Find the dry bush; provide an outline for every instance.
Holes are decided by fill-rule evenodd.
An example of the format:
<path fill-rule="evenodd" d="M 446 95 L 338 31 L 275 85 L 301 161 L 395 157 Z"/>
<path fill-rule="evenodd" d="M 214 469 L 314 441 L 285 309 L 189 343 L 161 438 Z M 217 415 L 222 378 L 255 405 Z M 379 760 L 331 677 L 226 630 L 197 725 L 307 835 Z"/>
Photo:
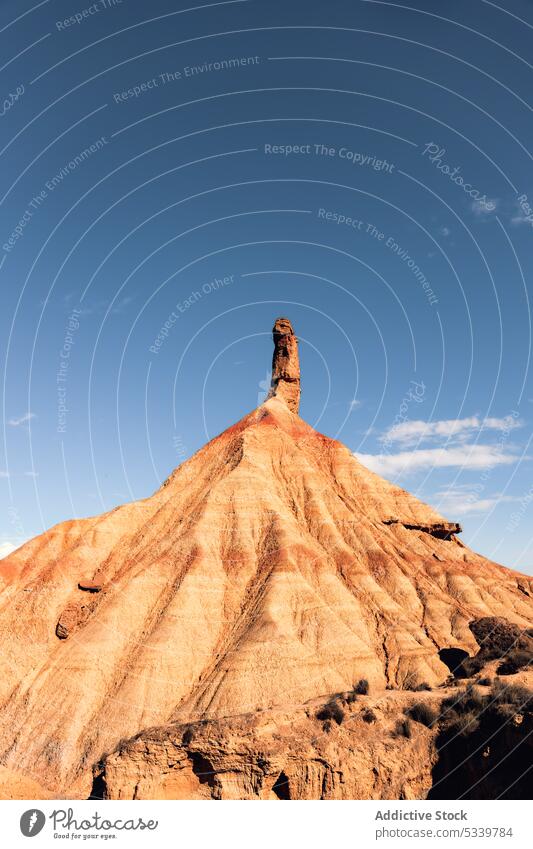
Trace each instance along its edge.
<path fill-rule="evenodd" d="M 500 675 L 507 675 L 514 674 L 524 668 L 529 666 L 533 661 L 533 653 L 529 651 L 521 649 L 515 649 L 508 653 L 502 663 L 498 666 L 497 673 Z"/>
<path fill-rule="evenodd" d="M 317 711 L 316 717 L 317 719 L 327 721 L 334 720 L 339 726 L 343 722 L 345 715 L 344 711 L 335 699 L 325 705 Z"/>
<path fill-rule="evenodd" d="M 372 723 L 376 721 L 377 719 L 376 715 L 373 710 L 369 709 L 365 711 L 364 712 L 362 716 L 364 722 L 368 723 Z"/>
<path fill-rule="evenodd" d="M 393 731 L 393 736 L 398 737 L 404 737 L 408 739 L 412 738 L 412 726 L 409 718 L 405 717 L 397 721 L 394 732 Z"/>
<path fill-rule="evenodd" d="M 406 713 L 411 719 L 424 725 L 429 728 L 433 726 L 438 717 L 437 711 L 430 705 L 425 702 L 417 702 L 407 708 Z"/>

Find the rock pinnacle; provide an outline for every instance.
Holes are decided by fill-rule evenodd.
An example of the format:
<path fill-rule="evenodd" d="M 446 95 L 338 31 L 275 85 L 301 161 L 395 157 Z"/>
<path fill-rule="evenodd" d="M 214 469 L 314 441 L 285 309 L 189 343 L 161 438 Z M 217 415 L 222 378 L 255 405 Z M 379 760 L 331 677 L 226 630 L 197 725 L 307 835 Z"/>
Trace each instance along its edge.
<path fill-rule="evenodd" d="M 298 414 L 300 397 L 300 371 L 297 338 L 294 333 L 291 323 L 287 318 L 277 318 L 274 324 L 273 331 L 274 350 L 273 354 L 271 388 L 268 397 L 281 397 L 292 412 Z"/>

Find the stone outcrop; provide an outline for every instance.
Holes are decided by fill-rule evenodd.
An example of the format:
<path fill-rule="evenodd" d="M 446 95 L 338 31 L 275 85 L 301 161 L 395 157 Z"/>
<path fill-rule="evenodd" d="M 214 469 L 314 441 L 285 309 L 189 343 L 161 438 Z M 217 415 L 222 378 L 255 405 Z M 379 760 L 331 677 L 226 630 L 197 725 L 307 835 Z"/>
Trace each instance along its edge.
<path fill-rule="evenodd" d="M 0 562 L 0 638 L 2 645 L 2 674 L 0 678 L 0 764 L 61 795 L 87 797 L 92 783 L 92 766 L 119 743 L 155 726 L 213 721 L 301 705 L 324 694 L 347 690 L 361 678 L 368 679 L 374 693 L 422 684 L 441 685 L 451 673 L 440 653 L 454 648 L 472 656 L 479 648 L 469 623 L 487 616 L 503 617 L 521 629 L 533 626 L 532 579 L 481 557 L 457 541 L 458 526 L 408 493 L 365 468 L 344 445 L 315 431 L 298 416 L 299 374 L 296 339 L 289 322 L 276 321 L 272 396 L 175 470 L 155 495 L 92 518 L 65 522 L 38 536 Z M 91 592 L 85 586 L 88 577 L 103 589 Z M 310 764 L 319 755 L 309 747 Z"/>
<path fill-rule="evenodd" d="M 285 318 L 278 318 L 275 322 L 273 329 L 274 351 L 273 355 L 271 389 L 268 397 L 281 397 L 292 412 L 298 414 L 300 399 L 300 372 L 298 348 L 298 343 L 290 321 Z"/>
<path fill-rule="evenodd" d="M 61 613 L 58 620 L 55 631 L 57 637 L 62 640 L 69 637 L 85 624 L 96 608 L 96 602 L 86 602 L 82 603 L 70 602 Z"/>
<path fill-rule="evenodd" d="M 150 729 L 133 739 L 124 741 L 95 768 L 92 795 L 97 798 L 120 799 L 260 799 L 267 800 L 352 799 L 424 799 L 432 786 L 432 769 L 437 759 L 435 732 L 418 723 L 409 723 L 409 738 L 399 731 L 398 717 L 414 698 L 413 694 L 397 693 L 395 698 L 365 698 L 351 704 L 344 703 L 342 724 L 323 722 L 316 718 L 318 703 L 282 710 L 261 712 L 228 719 Z M 434 694 L 426 694 L 428 703 L 438 705 L 440 698 Z"/>
<path fill-rule="evenodd" d="M 407 529 L 428 533 L 437 538 L 446 540 L 455 538 L 455 535 L 461 533 L 462 529 L 460 524 L 455 522 L 434 522 L 426 524 L 422 523 L 417 523 L 401 522 L 397 519 L 386 519 L 385 524 L 391 525 L 400 524 Z"/>

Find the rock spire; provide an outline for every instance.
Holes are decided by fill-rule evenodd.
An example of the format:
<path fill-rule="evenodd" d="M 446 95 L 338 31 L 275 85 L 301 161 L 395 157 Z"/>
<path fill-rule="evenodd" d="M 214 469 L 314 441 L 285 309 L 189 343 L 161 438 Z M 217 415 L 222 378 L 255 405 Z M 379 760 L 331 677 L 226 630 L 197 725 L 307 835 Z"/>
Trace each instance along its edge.
<path fill-rule="evenodd" d="M 273 354 L 271 388 L 268 397 L 281 397 L 292 412 L 298 414 L 300 397 L 300 371 L 298 349 L 298 342 L 290 321 L 286 318 L 277 318 L 274 324 L 273 331 L 274 350 Z"/>

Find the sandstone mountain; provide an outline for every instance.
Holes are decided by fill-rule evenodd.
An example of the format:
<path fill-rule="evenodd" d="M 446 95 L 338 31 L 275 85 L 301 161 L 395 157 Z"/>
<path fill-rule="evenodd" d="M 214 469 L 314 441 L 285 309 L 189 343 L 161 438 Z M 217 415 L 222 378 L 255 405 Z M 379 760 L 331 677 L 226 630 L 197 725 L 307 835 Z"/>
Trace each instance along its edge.
<path fill-rule="evenodd" d="M 301 714 L 301 705 L 348 689 L 362 677 L 387 700 L 386 688 L 411 689 L 425 681 L 434 687 L 444 682 L 459 657 L 477 653 L 479 646 L 468 624 L 481 617 L 503 617 L 522 629 L 533 626 L 533 580 L 478 556 L 458 540 L 460 526 L 361 465 L 346 446 L 315 431 L 299 417 L 300 377 L 296 337 L 287 318 L 275 323 L 272 386 L 268 400 L 177 468 L 153 496 L 94 518 L 64 522 L 32 540 L 0 562 L 0 634 L 3 652 L 0 685 L 0 762 L 5 774 L 41 783 L 45 793 L 84 798 L 90 793 L 94 765 L 124 739 L 174 723 L 231 723 L 224 733 L 239 741 L 238 717 L 247 716 L 241 728 L 242 742 L 258 750 L 256 737 L 278 727 L 265 720 L 260 732 L 248 730 L 251 714 Z M 297 756 L 315 763 L 321 756 L 302 742 Z M 175 793 L 198 795 L 185 781 Z M 399 791 L 402 768 L 397 768 L 393 794 Z M 122 796 L 135 797 L 128 782 Z M 420 793 L 416 778 L 409 793 Z M 360 793 L 355 779 L 349 792 Z M 318 783 L 320 769 L 309 781 Z M 148 752 L 140 737 L 139 750 Z"/>

